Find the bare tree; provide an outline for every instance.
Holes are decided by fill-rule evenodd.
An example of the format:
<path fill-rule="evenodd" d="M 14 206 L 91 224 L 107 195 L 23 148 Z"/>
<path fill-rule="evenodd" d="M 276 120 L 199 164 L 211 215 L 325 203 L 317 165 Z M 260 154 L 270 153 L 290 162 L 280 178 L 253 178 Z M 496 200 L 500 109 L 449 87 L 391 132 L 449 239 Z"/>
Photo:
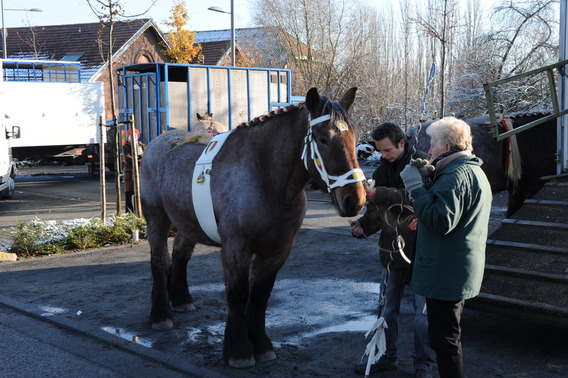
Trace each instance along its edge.
<path fill-rule="evenodd" d="M 517 1 L 507 0 L 495 8 L 494 20 L 506 21 L 497 29 L 492 30 L 488 35 L 488 40 L 494 44 L 496 57 L 499 62 L 496 74 L 497 79 L 503 77 L 504 71 L 513 72 L 520 72 L 527 69 L 535 64 L 541 65 L 543 60 L 548 60 L 550 52 L 557 54 L 557 49 L 553 47 L 557 42 L 555 41 L 557 28 L 553 26 L 553 20 L 557 15 L 557 10 L 554 6 L 559 2 L 555 0 L 541 0 Z"/>
<path fill-rule="evenodd" d="M 30 34 L 23 37 L 18 34 L 18 38 L 29 46 L 29 51 L 33 52 L 33 59 L 38 59 L 45 58 L 47 54 L 49 59 L 53 59 L 51 55 L 47 53 L 43 52 L 43 47 L 36 39 L 36 32 L 33 26 L 29 25 Z"/>
<path fill-rule="evenodd" d="M 450 54 L 450 50 L 456 37 L 458 26 L 458 0 L 429 0 L 428 3 L 426 16 L 423 16 L 419 11 L 416 15 L 415 21 L 420 26 L 427 36 L 432 38 L 432 60 L 439 63 L 437 71 L 440 77 L 438 94 L 440 103 L 439 108 L 439 116 L 445 115 L 444 103 L 445 99 L 445 84 L 447 72 L 447 59 Z"/>
<path fill-rule="evenodd" d="M 287 55 L 288 65 L 297 72 L 295 84 L 295 89 L 302 92 L 306 92 L 309 86 L 316 86 L 325 91 L 332 93 L 339 92 L 338 74 L 345 63 L 342 59 L 342 50 L 345 46 L 345 39 L 348 35 L 349 15 L 354 3 L 347 0 L 301 0 L 297 2 L 292 2 L 276 0 L 266 0 L 257 2 L 256 22 L 261 25 L 272 28 L 277 34 L 277 41 L 284 49 Z"/>
<path fill-rule="evenodd" d="M 482 89 L 483 84 L 504 78 L 508 76 L 527 71 L 553 63 L 558 60 L 557 40 L 558 30 L 558 2 L 554 0 L 516 1 L 501 1 L 490 13 L 494 16 L 489 18 L 491 27 L 476 34 L 469 40 L 469 44 L 461 46 L 459 60 L 454 69 L 455 79 L 452 84 L 451 94 L 453 107 L 461 109 L 466 115 L 486 113 L 485 93 Z M 547 77 L 543 74 L 516 82 L 512 82 L 494 89 L 493 95 L 497 108 L 507 112 L 536 110 L 550 107 L 550 91 L 547 87 Z"/>
<path fill-rule="evenodd" d="M 480 0 L 465 0 L 465 10 L 460 14 L 460 18 L 464 20 L 463 30 L 460 34 L 460 38 L 456 40 L 455 52 L 452 64 L 452 79 L 448 84 L 446 91 L 447 105 L 447 111 L 455 113 L 459 116 L 468 117 L 483 114 L 486 110 L 486 102 L 483 84 L 493 80 L 492 72 L 491 53 L 484 41 L 487 32 L 484 23 L 488 9 L 483 8 Z"/>
<path fill-rule="evenodd" d="M 483 84 L 511 73 L 513 69 L 526 71 L 556 61 L 557 44 L 552 37 L 557 34 L 554 20 L 558 19 L 557 0 L 510 0 L 500 3 L 498 8 L 483 8 L 481 0 L 401 0 L 396 3 L 381 2 L 379 7 L 364 1 L 322 0 L 291 2 L 284 0 L 258 0 L 256 8 L 256 23 L 277 31 L 279 43 L 286 53 L 289 68 L 293 71 L 293 89 L 296 94 L 303 94 L 310 86 L 316 86 L 335 94 L 350 86 L 359 86 L 357 101 L 354 106 L 354 117 L 364 129 L 370 129 L 378 122 L 389 120 L 405 125 L 419 121 L 431 64 L 435 63 L 437 68 L 425 109 L 425 118 L 452 113 L 467 116 L 476 116 L 487 112 Z M 512 88 L 502 92 L 501 99 L 512 95 L 517 106 L 547 102 L 540 96 L 541 82 L 537 79 L 517 86 L 519 92 L 515 95 Z M 489 14 L 499 14 L 499 22 L 490 19 Z M 504 11 L 517 13 L 512 16 Z"/>

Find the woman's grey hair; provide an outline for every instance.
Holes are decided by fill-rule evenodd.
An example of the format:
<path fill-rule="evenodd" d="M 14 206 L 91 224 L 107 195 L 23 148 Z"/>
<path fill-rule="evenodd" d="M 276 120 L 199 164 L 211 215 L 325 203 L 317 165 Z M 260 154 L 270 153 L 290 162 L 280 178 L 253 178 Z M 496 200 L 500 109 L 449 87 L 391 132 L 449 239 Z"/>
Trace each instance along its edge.
<path fill-rule="evenodd" d="M 436 139 L 439 148 L 444 148 L 445 144 L 449 144 L 452 150 L 458 149 L 459 150 L 472 150 L 472 138 L 470 126 L 463 120 L 452 117 L 445 117 L 430 124 L 426 131 L 426 132 L 431 138 Z"/>

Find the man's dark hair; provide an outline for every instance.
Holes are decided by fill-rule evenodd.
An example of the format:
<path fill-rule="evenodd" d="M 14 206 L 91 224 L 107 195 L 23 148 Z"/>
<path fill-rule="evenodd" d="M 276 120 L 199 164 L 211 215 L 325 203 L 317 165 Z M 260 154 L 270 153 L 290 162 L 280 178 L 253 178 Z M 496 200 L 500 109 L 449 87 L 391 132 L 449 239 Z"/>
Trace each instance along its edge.
<path fill-rule="evenodd" d="M 383 140 L 381 139 L 389 138 L 393 145 L 397 146 L 400 140 L 406 140 L 406 137 L 403 131 L 397 124 L 390 122 L 385 122 L 378 125 L 371 135 L 374 141 Z"/>

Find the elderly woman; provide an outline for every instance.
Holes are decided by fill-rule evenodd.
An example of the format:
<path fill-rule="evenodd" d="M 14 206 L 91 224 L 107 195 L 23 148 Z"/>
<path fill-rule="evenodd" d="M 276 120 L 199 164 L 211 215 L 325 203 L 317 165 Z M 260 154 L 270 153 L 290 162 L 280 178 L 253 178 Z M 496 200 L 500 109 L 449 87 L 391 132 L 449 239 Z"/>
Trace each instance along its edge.
<path fill-rule="evenodd" d="M 475 296 L 479 293 L 483 276 L 485 257 L 485 249 L 492 198 L 490 185 L 481 167 L 483 162 L 472 153 L 472 139 L 469 125 L 464 121 L 451 117 L 446 117 L 431 124 L 426 131 L 431 137 L 430 153 L 436 170 L 423 183 L 419 168 L 408 164 L 400 174 L 406 188 L 414 200 L 413 206 L 418 222 L 415 260 L 412 278 L 412 286 L 415 292 L 426 297 L 430 343 L 436 354 L 440 377 L 463 378 L 463 367 L 460 320 L 464 305 L 464 301 Z"/>

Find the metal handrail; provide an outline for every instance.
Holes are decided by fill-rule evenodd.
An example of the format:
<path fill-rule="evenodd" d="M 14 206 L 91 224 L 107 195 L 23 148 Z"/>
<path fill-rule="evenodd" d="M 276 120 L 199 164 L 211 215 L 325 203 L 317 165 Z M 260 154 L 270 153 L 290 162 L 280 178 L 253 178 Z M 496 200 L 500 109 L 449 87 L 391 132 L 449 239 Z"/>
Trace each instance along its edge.
<path fill-rule="evenodd" d="M 556 87 L 553 70 L 557 68 L 568 64 L 568 60 L 564 60 L 553 64 L 516 75 L 489 83 L 484 84 L 483 86 L 486 96 L 487 105 L 489 113 L 491 125 L 494 127 L 494 134 L 497 141 L 499 141 L 533 127 L 564 115 L 568 113 L 568 109 L 560 110 L 558 103 L 558 99 L 556 91 Z M 553 113 L 550 115 L 536 120 L 514 129 L 499 134 L 499 132 L 494 103 L 493 96 L 491 89 L 500 85 L 513 81 L 519 80 L 523 78 L 541 73 L 546 71 L 551 97 L 553 109 Z"/>

